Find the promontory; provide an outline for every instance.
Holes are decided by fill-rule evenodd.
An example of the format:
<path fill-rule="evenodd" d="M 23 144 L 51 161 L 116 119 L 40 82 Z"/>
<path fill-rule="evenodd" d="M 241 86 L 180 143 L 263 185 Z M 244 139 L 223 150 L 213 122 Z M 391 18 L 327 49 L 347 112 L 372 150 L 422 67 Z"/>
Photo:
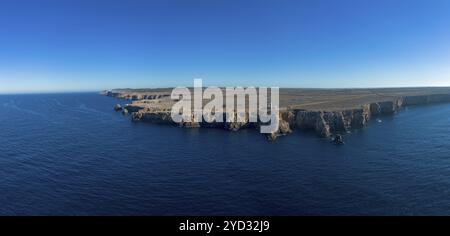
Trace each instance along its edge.
<path fill-rule="evenodd" d="M 340 134 L 344 134 L 352 130 L 361 128 L 367 125 L 369 120 L 380 115 L 394 114 L 406 106 L 421 105 L 450 102 L 450 87 L 414 87 L 410 88 L 384 88 L 362 89 L 310 89 L 280 88 L 279 93 L 280 110 L 279 115 L 280 121 L 279 130 L 266 136 L 271 140 L 283 135 L 290 133 L 293 129 L 312 130 L 322 137 L 330 137 Z M 103 95 L 128 100 L 123 106 L 116 106 L 115 109 L 131 115 L 133 121 L 168 124 L 190 128 L 207 127 L 220 128 L 235 131 L 245 128 L 253 128 L 258 127 L 259 123 L 243 122 L 224 122 L 218 123 L 196 122 L 173 123 L 171 116 L 171 107 L 176 101 L 171 99 L 172 88 L 164 88 L 162 89 L 115 89 L 101 92 Z"/>

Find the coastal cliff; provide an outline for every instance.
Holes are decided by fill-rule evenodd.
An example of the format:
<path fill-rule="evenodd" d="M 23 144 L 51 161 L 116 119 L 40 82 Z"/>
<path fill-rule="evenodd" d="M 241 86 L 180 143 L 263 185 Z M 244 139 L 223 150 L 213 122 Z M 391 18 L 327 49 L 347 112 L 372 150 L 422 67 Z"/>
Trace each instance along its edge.
<path fill-rule="evenodd" d="M 377 116 L 393 114 L 400 110 L 402 107 L 416 105 L 424 105 L 438 103 L 450 102 L 450 94 L 436 94 L 432 95 L 408 96 L 398 98 L 394 100 L 371 103 L 362 105 L 361 108 L 339 111 L 304 111 L 306 110 L 293 111 L 296 120 L 288 122 L 292 125 L 301 129 L 308 129 L 313 130 L 322 137 L 328 137 L 337 134 L 345 133 L 353 129 L 358 129 L 366 126 L 370 119 Z"/>
<path fill-rule="evenodd" d="M 389 97 L 376 102 L 371 102 L 347 109 L 325 110 L 321 110 L 317 109 L 313 110 L 292 108 L 290 106 L 282 107 L 279 113 L 279 128 L 277 132 L 267 135 L 269 140 L 274 140 L 281 136 L 291 133 L 293 129 L 306 130 L 312 130 L 320 136 L 326 138 L 341 134 L 344 134 L 352 130 L 362 128 L 368 124 L 369 120 L 377 116 L 393 114 L 400 110 L 402 107 L 416 105 L 424 105 L 428 104 L 450 102 L 450 94 L 427 94 L 425 95 L 418 95 Z M 130 104 L 125 105 L 123 109 L 125 114 L 130 113 L 133 121 L 176 125 L 181 127 L 192 128 L 198 127 L 219 128 L 234 131 L 246 128 L 257 128 L 262 124 L 258 123 L 249 123 L 247 113 L 244 122 L 217 122 L 208 123 L 204 121 L 200 122 L 187 122 L 179 124 L 172 121 L 170 110 L 170 94 L 165 93 L 153 94 L 149 95 L 145 94 L 133 95 L 133 94 L 117 92 L 105 92 L 104 95 L 118 98 L 135 100 Z M 236 117 L 236 113 L 229 115 Z"/>

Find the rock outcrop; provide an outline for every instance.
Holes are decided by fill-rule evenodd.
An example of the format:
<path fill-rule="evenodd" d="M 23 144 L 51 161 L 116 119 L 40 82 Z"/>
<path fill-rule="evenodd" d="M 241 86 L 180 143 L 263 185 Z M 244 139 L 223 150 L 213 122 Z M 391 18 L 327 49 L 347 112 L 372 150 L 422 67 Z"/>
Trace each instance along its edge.
<path fill-rule="evenodd" d="M 121 111 L 123 109 L 121 105 L 120 104 L 116 104 L 114 107 L 114 110 L 117 111 Z"/>

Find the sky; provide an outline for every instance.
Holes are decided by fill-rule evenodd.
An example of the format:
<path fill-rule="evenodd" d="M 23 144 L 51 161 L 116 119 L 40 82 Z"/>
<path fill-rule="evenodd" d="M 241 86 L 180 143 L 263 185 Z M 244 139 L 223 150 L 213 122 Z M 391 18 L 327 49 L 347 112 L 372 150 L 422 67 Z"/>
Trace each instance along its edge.
<path fill-rule="evenodd" d="M 71 91 L 92 91 L 115 88 L 143 88 L 193 86 L 193 78 L 203 78 L 203 86 L 267 86 L 321 88 L 429 86 L 450 86 L 450 0 L 324 0 L 167 0 L 153 1 L 121 0 L 97 1 L 79 0 L 5 0 L 0 2 L 0 93 Z"/>

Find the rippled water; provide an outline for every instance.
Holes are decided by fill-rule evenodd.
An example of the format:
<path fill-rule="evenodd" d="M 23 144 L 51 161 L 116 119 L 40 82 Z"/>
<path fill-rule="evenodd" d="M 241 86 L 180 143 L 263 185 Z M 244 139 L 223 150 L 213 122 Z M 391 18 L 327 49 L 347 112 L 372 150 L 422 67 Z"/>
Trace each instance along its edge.
<path fill-rule="evenodd" d="M 381 117 L 379 123 L 374 119 L 368 127 L 346 136 L 346 145 L 335 146 L 311 133 L 298 132 L 271 143 L 256 131 L 246 130 L 235 133 L 216 129 L 184 129 L 160 125 L 134 123 L 112 110 L 113 104 L 123 101 L 94 94 L 0 95 L 0 215 L 232 215 L 430 215 L 450 215 L 450 104 L 444 104 L 409 108 L 394 116 Z"/>

